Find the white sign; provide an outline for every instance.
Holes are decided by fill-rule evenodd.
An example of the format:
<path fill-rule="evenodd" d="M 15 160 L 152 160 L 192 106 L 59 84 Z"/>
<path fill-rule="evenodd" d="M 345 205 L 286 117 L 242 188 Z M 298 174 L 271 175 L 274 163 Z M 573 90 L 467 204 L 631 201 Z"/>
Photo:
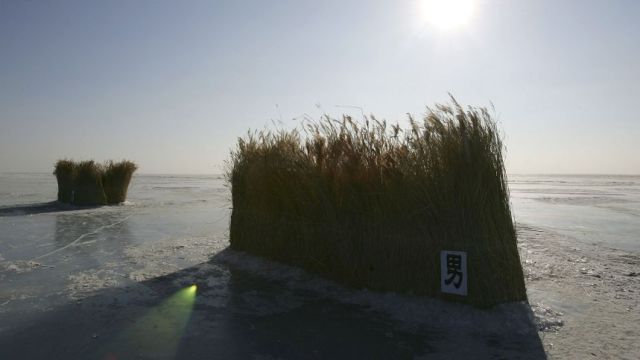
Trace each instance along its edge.
<path fill-rule="evenodd" d="M 440 262 L 441 260 L 441 292 L 446 293 L 455 294 L 465 296 L 467 295 L 467 281 L 468 277 L 467 268 L 467 253 L 462 251 L 449 251 L 445 250 L 441 252 Z"/>

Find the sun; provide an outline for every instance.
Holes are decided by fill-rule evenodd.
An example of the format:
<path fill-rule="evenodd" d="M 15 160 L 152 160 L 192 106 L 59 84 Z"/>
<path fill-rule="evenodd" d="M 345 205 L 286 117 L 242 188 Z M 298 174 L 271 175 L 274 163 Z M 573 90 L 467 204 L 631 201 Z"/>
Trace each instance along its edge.
<path fill-rule="evenodd" d="M 421 0 L 420 4 L 422 16 L 426 22 L 440 30 L 444 31 L 451 30 L 462 27 L 468 23 L 472 16 L 474 11 L 474 0 Z"/>

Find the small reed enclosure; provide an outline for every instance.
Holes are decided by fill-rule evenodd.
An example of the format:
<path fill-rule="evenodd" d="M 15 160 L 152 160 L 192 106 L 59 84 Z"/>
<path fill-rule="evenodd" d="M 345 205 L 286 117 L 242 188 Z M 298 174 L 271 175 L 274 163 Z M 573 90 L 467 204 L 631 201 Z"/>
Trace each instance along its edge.
<path fill-rule="evenodd" d="M 125 201 L 131 178 L 137 167 L 134 163 L 126 160 L 116 163 L 109 161 L 103 164 L 96 163 L 92 160 L 88 161 L 75 162 L 70 160 L 59 160 L 55 165 L 54 173 L 58 183 L 58 201 L 78 205 L 94 205 L 117 204 Z"/>
<path fill-rule="evenodd" d="M 231 155 L 227 176 L 232 192 L 232 211 L 230 225 L 230 247 L 235 250 L 244 251 L 295 266 L 347 285 L 374 290 L 426 295 L 485 307 L 504 302 L 527 300 L 503 162 L 503 146 L 494 120 L 485 108 L 461 107 L 453 98 L 451 104 L 434 106 L 421 121 L 410 118 L 406 129 L 371 118 L 359 124 L 347 116 L 340 121 L 328 118 L 304 125 L 302 129 L 254 132 L 239 140 Z M 443 294 L 440 287 L 440 250 L 467 251 L 468 296 Z"/>

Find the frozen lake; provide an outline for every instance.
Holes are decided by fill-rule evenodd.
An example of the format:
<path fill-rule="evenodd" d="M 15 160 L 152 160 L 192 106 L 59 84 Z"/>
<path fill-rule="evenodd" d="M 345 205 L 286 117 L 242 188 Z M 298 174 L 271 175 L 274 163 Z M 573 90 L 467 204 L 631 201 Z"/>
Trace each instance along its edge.
<path fill-rule="evenodd" d="M 509 177 L 513 212 L 518 222 L 552 230 L 584 242 L 610 248 L 640 252 L 640 176 L 578 175 L 513 175 Z"/>
<path fill-rule="evenodd" d="M 84 357 L 89 358 L 205 358 L 216 355 L 225 358 L 427 358 L 474 357 L 540 358 L 545 356 L 530 309 L 524 304 L 510 304 L 487 311 L 420 298 L 347 289 L 287 267 L 226 251 L 230 196 L 221 176 L 135 176 L 125 205 L 110 207 L 75 209 L 54 204 L 57 188 L 54 176 L 47 174 L 4 174 L 0 176 L 0 358 Z M 551 229 L 582 241 L 625 250 L 639 251 L 640 178 L 636 177 L 557 177 L 514 176 L 510 185 L 516 218 L 522 224 Z M 176 305 L 172 299 L 193 284 L 199 286 L 194 299 Z"/>

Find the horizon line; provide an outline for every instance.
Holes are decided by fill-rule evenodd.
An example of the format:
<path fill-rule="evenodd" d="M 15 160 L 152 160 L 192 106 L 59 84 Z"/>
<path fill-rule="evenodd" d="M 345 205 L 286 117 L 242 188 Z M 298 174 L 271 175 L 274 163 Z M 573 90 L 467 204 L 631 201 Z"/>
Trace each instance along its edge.
<path fill-rule="evenodd" d="M 515 172 L 511 173 L 507 172 L 508 176 L 514 175 L 519 176 L 640 176 L 640 173 L 591 173 L 583 172 L 569 173 L 541 172 L 537 173 L 533 172 Z M 224 173 L 193 173 L 185 172 L 181 173 L 175 172 L 138 172 L 133 175 L 156 176 L 217 176 L 224 175 Z M 0 175 L 9 174 L 50 174 L 49 172 L 39 171 L 1 171 Z"/>

